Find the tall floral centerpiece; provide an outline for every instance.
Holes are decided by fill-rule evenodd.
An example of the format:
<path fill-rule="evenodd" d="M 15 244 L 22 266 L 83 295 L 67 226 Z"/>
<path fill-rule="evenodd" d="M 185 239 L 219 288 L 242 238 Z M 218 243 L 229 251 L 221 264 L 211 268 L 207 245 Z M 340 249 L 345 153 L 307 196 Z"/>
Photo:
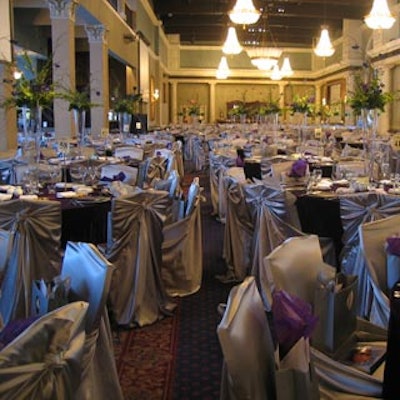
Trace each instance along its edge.
<path fill-rule="evenodd" d="M 191 117 L 191 121 L 194 125 L 198 123 L 200 114 L 200 107 L 196 100 L 190 100 L 189 104 L 187 108 L 188 115 Z"/>
<path fill-rule="evenodd" d="M 290 105 L 290 111 L 291 115 L 301 114 L 301 120 L 298 127 L 299 135 L 299 140 L 302 144 L 305 139 L 305 131 L 307 124 L 307 120 L 308 116 L 311 116 L 314 112 L 314 98 L 307 95 L 303 96 L 295 95 L 291 104 Z"/>
<path fill-rule="evenodd" d="M 13 83 L 13 89 L 10 97 L 4 100 L 0 105 L 3 107 L 15 107 L 21 109 L 24 133 L 23 142 L 23 148 L 27 151 L 32 152 L 31 144 L 34 143 L 36 162 L 40 157 L 40 147 L 42 136 L 42 115 L 43 109 L 49 108 L 52 104 L 55 94 L 54 86 L 52 82 L 52 60 L 50 57 L 39 70 L 36 68 L 32 60 L 27 53 L 22 53 L 22 64 L 23 73 L 21 77 Z"/>
<path fill-rule="evenodd" d="M 85 145 L 86 139 L 85 135 L 86 127 L 86 116 L 88 111 L 93 107 L 99 106 L 99 104 L 91 102 L 90 98 L 89 89 L 87 88 L 80 90 L 66 88 L 62 88 L 60 92 L 56 96 L 68 102 L 69 103 L 68 110 L 72 112 L 73 114 L 75 126 L 75 132 L 77 136 L 78 141 L 78 145 L 80 148 Z"/>
<path fill-rule="evenodd" d="M 124 139 L 129 133 L 132 120 L 132 116 L 138 111 L 137 108 L 138 104 L 142 101 L 142 94 L 130 94 L 123 97 L 115 100 L 113 107 L 114 111 L 118 114 L 119 130 Z"/>
<path fill-rule="evenodd" d="M 379 114 L 385 111 L 385 106 L 395 98 L 394 94 L 389 92 L 384 92 L 384 86 L 379 77 L 378 70 L 368 66 L 363 75 L 359 74 L 355 76 L 354 86 L 354 90 L 349 93 L 347 100 L 355 115 L 361 118 L 362 122 L 363 140 L 363 144 L 366 163 L 366 172 L 369 176 L 370 181 L 374 180 L 374 165 L 376 158 L 375 146 L 377 138 L 377 130 Z"/>
<path fill-rule="evenodd" d="M 245 103 L 243 102 L 237 102 L 237 103 L 233 105 L 233 106 L 229 111 L 229 115 L 233 117 L 235 120 L 235 117 L 239 117 L 241 123 L 245 123 L 246 122 L 247 112 L 248 111 Z"/>

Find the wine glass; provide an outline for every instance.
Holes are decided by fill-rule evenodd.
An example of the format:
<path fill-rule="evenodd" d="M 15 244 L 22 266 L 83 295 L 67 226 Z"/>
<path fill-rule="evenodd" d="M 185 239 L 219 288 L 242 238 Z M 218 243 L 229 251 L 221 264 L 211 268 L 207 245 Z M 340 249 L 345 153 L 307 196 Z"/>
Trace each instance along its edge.
<path fill-rule="evenodd" d="M 62 172 L 61 166 L 58 164 L 54 164 L 56 165 L 51 165 L 49 173 L 50 181 L 49 189 L 48 190 L 49 194 L 54 194 L 55 192 L 55 186 L 57 182 L 61 180 Z"/>

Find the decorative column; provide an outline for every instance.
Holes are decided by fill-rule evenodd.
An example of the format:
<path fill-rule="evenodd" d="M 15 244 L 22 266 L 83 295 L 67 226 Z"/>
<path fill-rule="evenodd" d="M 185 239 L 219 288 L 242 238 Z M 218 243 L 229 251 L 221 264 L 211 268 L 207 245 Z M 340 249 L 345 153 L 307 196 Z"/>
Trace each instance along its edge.
<path fill-rule="evenodd" d="M 215 94 L 216 90 L 216 83 L 214 82 L 210 82 L 210 86 L 209 105 L 210 109 L 209 118 L 209 123 L 216 121 L 216 114 L 215 116 L 216 110 L 216 98 Z"/>
<path fill-rule="evenodd" d="M 91 131 L 94 136 L 101 134 L 103 127 L 108 129 L 109 93 L 109 76 L 108 53 L 108 46 L 105 37 L 105 33 L 106 31 L 104 25 L 85 25 L 85 29 L 88 37 L 89 46 L 90 74 L 90 94 L 91 102 L 99 105 L 91 109 Z"/>
<path fill-rule="evenodd" d="M 52 37 L 53 69 L 53 82 L 58 85 L 67 89 L 75 90 L 75 33 L 74 29 L 75 23 L 75 8 L 76 2 L 73 0 L 48 0 L 51 21 Z M 54 101 L 54 125 L 56 137 L 72 136 L 74 132 L 74 125 L 72 115 L 68 110 L 69 104 L 65 100 L 56 98 Z"/>
<path fill-rule="evenodd" d="M 13 78 L 11 70 L 8 63 L 13 61 L 13 51 L 11 43 L 11 39 L 13 36 L 13 31 L 11 15 L 11 1 L 2 1 L 0 4 L 0 13 L 1 17 L 0 32 L 0 82 L 3 82 L 0 86 L 0 99 L 10 98 L 12 90 L 12 82 Z M 0 135 L 0 151 L 5 151 L 9 149 L 13 149 L 17 147 L 17 133 L 16 112 L 15 108 L 6 109 L 4 108 L 0 108 L 0 125 L 2 128 L 2 132 Z M 8 84 L 5 82 L 11 82 Z"/>
<path fill-rule="evenodd" d="M 172 98 L 171 111 L 172 115 L 170 117 L 171 121 L 175 124 L 178 122 L 178 118 L 177 99 L 177 83 L 178 82 L 175 81 L 171 82 L 171 100 Z"/>

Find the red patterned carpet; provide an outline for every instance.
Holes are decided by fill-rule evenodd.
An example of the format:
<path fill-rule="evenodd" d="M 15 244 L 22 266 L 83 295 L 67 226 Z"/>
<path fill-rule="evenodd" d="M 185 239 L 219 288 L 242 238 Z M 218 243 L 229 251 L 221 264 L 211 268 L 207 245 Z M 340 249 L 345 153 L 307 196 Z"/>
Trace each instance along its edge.
<path fill-rule="evenodd" d="M 138 399 L 143 400 L 165 400 L 170 398 L 170 387 L 175 353 L 176 341 L 176 324 L 177 318 L 175 314 L 173 317 L 164 319 L 150 326 L 129 331 L 124 331 L 120 332 L 114 344 L 118 370 L 121 384 L 124 394 L 126 400 Z"/>

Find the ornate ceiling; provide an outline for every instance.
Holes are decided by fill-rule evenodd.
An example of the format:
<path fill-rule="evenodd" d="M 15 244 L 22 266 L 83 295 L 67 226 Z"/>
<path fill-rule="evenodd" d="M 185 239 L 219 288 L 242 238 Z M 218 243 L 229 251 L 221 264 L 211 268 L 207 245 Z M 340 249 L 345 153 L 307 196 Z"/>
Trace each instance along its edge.
<path fill-rule="evenodd" d="M 343 18 L 356 19 L 361 19 L 368 14 L 372 6 L 372 0 L 257 0 L 253 0 L 254 6 L 262 11 L 262 17 L 256 26 L 252 25 L 245 27 L 240 26 L 237 30 L 239 39 L 242 42 L 254 40 L 255 33 L 248 32 L 250 28 L 266 28 L 269 36 L 279 47 L 311 47 L 319 36 L 322 25 L 327 25 L 332 38 L 341 36 Z M 196 45 L 222 45 L 226 37 L 227 29 L 230 24 L 228 13 L 233 7 L 237 0 L 153 0 L 154 11 L 163 24 L 166 34 L 180 34 L 181 44 Z"/>

